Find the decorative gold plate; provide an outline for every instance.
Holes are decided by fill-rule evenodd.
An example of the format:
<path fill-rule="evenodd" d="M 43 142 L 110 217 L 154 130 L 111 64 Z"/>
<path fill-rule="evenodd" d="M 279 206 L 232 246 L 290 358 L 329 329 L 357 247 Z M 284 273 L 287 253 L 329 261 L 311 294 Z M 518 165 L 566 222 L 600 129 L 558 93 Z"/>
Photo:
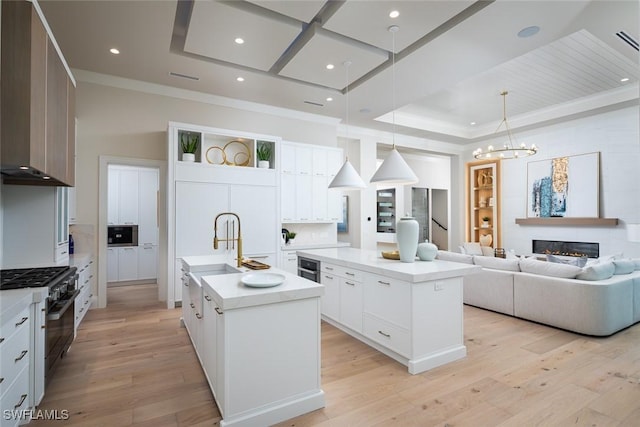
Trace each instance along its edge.
<path fill-rule="evenodd" d="M 388 252 L 382 251 L 381 253 L 383 258 L 387 259 L 398 260 L 400 259 L 399 251 L 386 251 Z"/>

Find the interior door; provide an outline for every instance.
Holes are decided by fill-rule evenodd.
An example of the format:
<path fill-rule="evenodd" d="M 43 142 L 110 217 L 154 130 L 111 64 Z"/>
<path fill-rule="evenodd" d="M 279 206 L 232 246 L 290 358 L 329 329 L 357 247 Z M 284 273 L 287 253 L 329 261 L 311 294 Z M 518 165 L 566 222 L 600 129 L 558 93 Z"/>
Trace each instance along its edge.
<path fill-rule="evenodd" d="M 415 218 L 419 225 L 419 241 L 423 242 L 430 239 L 429 223 L 430 219 L 429 208 L 429 192 L 427 188 L 414 188 L 412 190 L 412 216 Z"/>

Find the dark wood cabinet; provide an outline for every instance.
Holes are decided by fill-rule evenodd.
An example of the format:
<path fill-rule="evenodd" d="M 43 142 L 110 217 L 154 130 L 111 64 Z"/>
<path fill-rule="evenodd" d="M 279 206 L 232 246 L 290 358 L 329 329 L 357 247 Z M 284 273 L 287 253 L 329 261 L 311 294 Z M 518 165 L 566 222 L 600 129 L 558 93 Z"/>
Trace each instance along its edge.
<path fill-rule="evenodd" d="M 1 113 L 3 126 L 0 135 L 2 143 L 1 154 L 2 172 L 5 183 L 18 184 L 68 186 L 74 186 L 75 118 L 75 100 L 69 97 L 76 94 L 68 89 L 73 83 L 38 14 L 30 1 L 6 1 L 2 3 Z"/>

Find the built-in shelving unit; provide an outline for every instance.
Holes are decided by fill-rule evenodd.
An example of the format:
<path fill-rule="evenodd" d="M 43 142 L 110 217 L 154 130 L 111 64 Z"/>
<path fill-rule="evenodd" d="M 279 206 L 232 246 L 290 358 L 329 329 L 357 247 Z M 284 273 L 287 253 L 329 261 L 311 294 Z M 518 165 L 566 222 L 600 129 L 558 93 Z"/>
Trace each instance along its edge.
<path fill-rule="evenodd" d="M 618 218 L 592 218 L 576 217 L 572 218 L 562 217 L 546 217 L 544 218 L 516 218 L 515 221 L 517 225 L 539 225 L 550 226 L 554 225 L 559 226 L 618 226 Z"/>
<path fill-rule="evenodd" d="M 479 242 L 485 246 L 500 247 L 501 243 L 500 228 L 500 197 L 499 193 L 500 183 L 500 160 L 489 160 L 467 163 L 466 172 L 467 191 L 466 240 L 470 242 Z"/>
<path fill-rule="evenodd" d="M 395 233 L 396 221 L 395 210 L 396 212 L 395 189 L 391 188 L 392 189 L 377 190 L 377 233 Z"/>

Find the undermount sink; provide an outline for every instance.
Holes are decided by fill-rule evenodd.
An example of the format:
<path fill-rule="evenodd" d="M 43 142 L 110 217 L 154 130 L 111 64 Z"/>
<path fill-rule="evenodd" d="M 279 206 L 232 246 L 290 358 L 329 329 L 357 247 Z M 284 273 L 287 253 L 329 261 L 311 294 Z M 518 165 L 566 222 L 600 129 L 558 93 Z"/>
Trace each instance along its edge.
<path fill-rule="evenodd" d="M 239 273 L 242 271 L 237 268 L 225 263 L 220 264 L 216 264 L 208 265 L 201 271 L 194 271 L 189 273 L 197 283 L 199 285 L 201 285 L 200 281 L 202 276 L 221 275 Z"/>

